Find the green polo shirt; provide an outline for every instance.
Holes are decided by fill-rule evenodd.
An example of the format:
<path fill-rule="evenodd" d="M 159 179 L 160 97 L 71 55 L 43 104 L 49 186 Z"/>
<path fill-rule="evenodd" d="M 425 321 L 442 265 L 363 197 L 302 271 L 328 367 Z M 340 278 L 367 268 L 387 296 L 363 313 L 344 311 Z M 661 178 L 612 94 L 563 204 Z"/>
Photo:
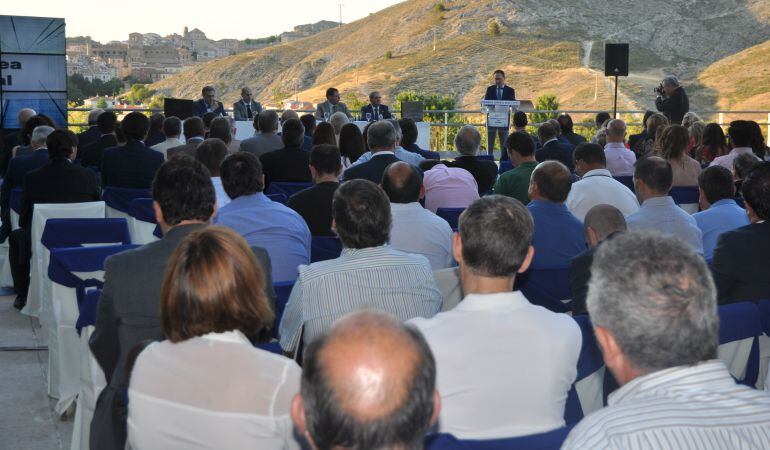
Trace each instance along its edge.
<path fill-rule="evenodd" d="M 497 180 L 494 186 L 494 193 L 497 194 L 512 197 L 520 201 L 525 205 L 529 203 L 528 191 L 531 175 L 538 163 L 537 161 L 532 161 L 523 163 L 519 166 L 500 175 Z"/>

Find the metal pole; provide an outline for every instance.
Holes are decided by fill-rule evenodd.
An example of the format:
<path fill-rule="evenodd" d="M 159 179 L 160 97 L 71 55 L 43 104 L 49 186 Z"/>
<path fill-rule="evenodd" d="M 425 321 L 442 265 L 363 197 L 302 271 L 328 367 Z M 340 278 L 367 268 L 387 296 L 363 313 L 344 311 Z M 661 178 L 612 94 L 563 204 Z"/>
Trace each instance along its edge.
<path fill-rule="evenodd" d="M 613 118 L 617 119 L 617 109 L 618 89 L 618 77 L 619 76 L 615 75 L 615 82 L 614 97 Z"/>
<path fill-rule="evenodd" d="M 447 126 L 445 127 L 444 146 L 444 151 L 447 151 L 448 139 L 448 135 L 449 127 Z M 448 113 L 444 112 L 444 123 L 448 125 Z"/>

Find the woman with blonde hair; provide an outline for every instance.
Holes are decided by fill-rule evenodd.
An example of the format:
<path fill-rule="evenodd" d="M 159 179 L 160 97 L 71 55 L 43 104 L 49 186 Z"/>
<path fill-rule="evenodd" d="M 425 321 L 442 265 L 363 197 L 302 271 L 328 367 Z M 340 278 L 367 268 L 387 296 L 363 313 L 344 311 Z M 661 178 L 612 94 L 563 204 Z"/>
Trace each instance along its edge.
<path fill-rule="evenodd" d="M 633 149 L 636 154 L 638 159 L 652 155 L 654 151 L 655 143 L 661 131 L 669 125 L 669 120 L 662 114 L 658 113 L 654 113 L 646 120 L 646 140 L 637 143 L 637 148 Z"/>
<path fill-rule="evenodd" d="M 706 125 L 703 121 L 696 121 L 691 124 L 687 129 L 690 136 L 690 142 L 688 148 L 688 154 L 696 159 L 695 155 L 699 153 L 699 149 L 702 147 L 703 141 L 703 135 Z"/>
<path fill-rule="evenodd" d="M 672 186 L 697 186 L 699 177 L 701 170 L 701 165 L 695 160 L 687 155 L 687 149 L 690 139 L 686 128 L 680 125 L 672 125 L 664 129 L 660 132 L 655 144 L 655 153 L 668 161 L 672 167 L 673 177 L 673 181 Z"/>

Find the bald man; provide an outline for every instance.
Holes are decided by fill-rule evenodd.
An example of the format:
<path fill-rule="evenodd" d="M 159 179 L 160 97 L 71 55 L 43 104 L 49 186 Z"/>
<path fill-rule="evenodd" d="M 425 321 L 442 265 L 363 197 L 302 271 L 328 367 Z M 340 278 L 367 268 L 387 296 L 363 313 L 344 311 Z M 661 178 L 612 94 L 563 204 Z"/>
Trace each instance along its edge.
<path fill-rule="evenodd" d="M 422 448 L 422 442 L 427 431 L 436 420 L 440 411 L 440 397 L 435 388 L 436 370 L 434 358 L 422 334 L 412 327 L 401 323 L 393 317 L 383 313 L 365 311 L 351 314 L 340 319 L 330 331 L 306 347 L 300 393 L 292 400 L 291 415 L 298 432 L 306 437 L 314 449 L 346 448 L 369 449 L 401 448 L 408 449 Z"/>
<path fill-rule="evenodd" d="M 393 248 L 408 253 L 420 254 L 426 257 L 430 263 L 433 271 L 453 267 L 453 260 L 451 251 L 452 230 L 448 222 L 422 206 L 419 202 L 425 195 L 425 191 L 422 181 L 422 175 L 417 168 L 406 162 L 400 161 L 389 165 L 386 169 L 382 179 L 381 186 L 391 202 L 392 225 L 390 237 L 390 244 Z"/>

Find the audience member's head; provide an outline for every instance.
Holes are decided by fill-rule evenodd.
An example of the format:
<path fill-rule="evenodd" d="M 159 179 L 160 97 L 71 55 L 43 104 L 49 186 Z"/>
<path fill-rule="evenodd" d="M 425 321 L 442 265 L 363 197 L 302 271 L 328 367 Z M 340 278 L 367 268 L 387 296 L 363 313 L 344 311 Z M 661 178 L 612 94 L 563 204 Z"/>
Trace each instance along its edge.
<path fill-rule="evenodd" d="M 313 114 L 304 114 L 299 118 L 305 128 L 305 134 L 312 137 L 316 127 L 316 120 Z"/>
<path fill-rule="evenodd" d="M 703 142 L 703 135 L 706 125 L 703 121 L 698 121 L 692 123 L 687 129 L 692 144 L 692 148 L 697 148 L 701 146 Z"/>
<path fill-rule="evenodd" d="M 481 135 L 475 126 L 471 125 L 463 125 L 455 136 L 454 143 L 455 148 L 461 156 L 476 156 L 481 144 Z"/>
<path fill-rule="evenodd" d="M 304 127 L 299 119 L 289 119 L 283 124 L 281 137 L 284 145 L 286 147 L 296 148 L 301 147 L 304 141 Z"/>
<path fill-rule="evenodd" d="M 648 119 L 646 123 L 647 139 L 657 140 L 656 139 L 658 135 L 665 127 L 669 126 L 669 122 L 668 118 L 664 115 L 659 113 L 653 113 Z"/>
<path fill-rule="evenodd" d="M 436 372 L 435 361 L 428 345 L 421 333 L 413 327 L 402 323 L 389 315 L 379 312 L 361 311 L 341 318 L 330 331 L 310 343 L 305 350 L 300 392 L 292 402 L 291 415 L 298 432 L 308 437 L 312 447 L 320 450 L 338 448 L 365 449 L 422 449 L 423 440 L 429 428 L 437 419 L 440 409 L 440 400 L 436 388 Z"/>
<path fill-rule="evenodd" d="M 770 162 L 760 162 L 751 170 L 743 181 L 741 189 L 745 202 L 748 214 L 752 224 L 761 221 L 770 220 Z"/>
<path fill-rule="evenodd" d="M 533 200 L 545 201 L 555 203 L 561 203 L 565 202 L 570 191 L 572 181 L 570 171 L 563 163 L 554 160 L 550 160 L 539 163 L 532 173 L 529 188 L 529 197 Z"/>
<path fill-rule="evenodd" d="M 89 126 L 95 126 L 97 123 L 98 116 L 102 114 L 105 110 L 100 108 L 96 108 L 89 111 L 87 120 Z"/>
<path fill-rule="evenodd" d="M 545 122 L 539 126 L 537 132 L 539 141 L 541 145 L 545 145 L 549 141 L 557 138 L 557 132 L 553 125 L 549 122 Z"/>
<path fill-rule="evenodd" d="M 614 233 L 627 230 L 627 225 L 624 217 L 621 211 L 612 205 L 604 204 L 600 204 L 591 208 L 587 213 L 584 219 L 584 234 L 589 248 L 594 247 Z"/>
<path fill-rule="evenodd" d="M 136 140 L 143 141 L 147 135 L 150 123 L 149 119 L 143 114 L 139 112 L 131 112 L 122 119 L 121 128 L 125 136 L 129 140 Z"/>
<path fill-rule="evenodd" d="M 160 166 L 155 175 L 152 186 L 153 205 L 155 210 L 156 218 L 164 234 L 172 227 L 188 223 L 204 223 L 209 221 L 216 211 L 216 198 L 210 172 L 198 161 L 185 155 L 181 155 L 170 159 Z"/>
<path fill-rule="evenodd" d="M 685 113 L 682 120 L 681 126 L 682 126 L 686 129 L 688 129 L 694 123 L 698 122 L 702 122 L 702 119 L 694 112 L 690 111 L 686 113 Z"/>
<path fill-rule="evenodd" d="M 350 121 L 346 114 L 342 112 L 336 112 L 330 116 L 329 121 L 333 128 L 335 135 L 338 136 L 341 130 L 344 125 L 350 122 Z"/>
<path fill-rule="evenodd" d="M 311 142 L 313 146 L 318 145 L 324 144 L 333 145 L 337 145 L 337 140 L 332 125 L 327 122 L 322 122 L 317 125 L 312 137 Z"/>
<path fill-rule="evenodd" d="M 733 161 L 733 171 L 735 180 L 743 180 L 746 176 L 755 166 L 761 162 L 761 161 L 755 154 L 751 153 L 744 153 L 737 156 Z"/>
<path fill-rule="evenodd" d="M 409 118 L 404 118 L 397 120 L 402 133 L 402 137 L 401 142 L 402 147 L 410 146 L 415 144 L 417 140 L 418 136 L 418 130 L 416 124 L 413 119 Z"/>
<path fill-rule="evenodd" d="M 516 111 L 513 115 L 513 123 L 516 130 L 524 130 L 528 123 L 528 119 L 526 113 L 522 111 Z"/>
<path fill-rule="evenodd" d="M 680 125 L 671 125 L 662 130 L 657 137 L 654 148 L 657 154 L 667 160 L 678 160 L 685 156 L 690 141 L 688 132 L 686 128 Z"/>
<path fill-rule="evenodd" d="M 645 110 L 645 112 L 643 116 L 642 125 L 643 129 L 645 129 L 646 131 L 647 121 L 651 115 L 653 115 L 655 112 L 651 110 Z"/>
<path fill-rule="evenodd" d="M 732 201 L 735 195 L 735 186 L 732 174 L 729 169 L 719 165 L 715 165 L 707 168 L 700 173 L 698 180 L 700 195 L 700 205 L 705 209 L 720 200 L 729 199 Z"/>
<path fill-rule="evenodd" d="M 710 146 L 718 149 L 727 145 L 726 138 L 723 128 L 719 124 L 715 123 L 710 123 L 705 126 L 703 133 L 702 145 L 706 146 Z"/>
<path fill-rule="evenodd" d="M 751 147 L 752 127 L 747 120 L 738 120 L 730 123 L 727 132 L 730 144 L 732 148 L 745 147 Z"/>
<path fill-rule="evenodd" d="M 348 123 L 343 126 L 339 138 L 339 152 L 341 156 L 347 158 L 351 163 L 356 161 L 362 154 L 366 152 L 362 132 L 356 124 Z"/>
<path fill-rule="evenodd" d="M 211 122 L 216 118 L 221 117 L 220 115 L 212 111 L 205 113 L 202 117 L 203 124 L 204 126 L 204 133 L 205 137 L 209 137 Z"/>
<path fill-rule="evenodd" d="M 393 127 L 396 133 L 396 147 L 400 146 L 402 141 L 403 136 L 399 123 L 400 122 L 396 119 L 392 118 L 390 119 L 386 119 Z"/>
<path fill-rule="evenodd" d="M 620 384 L 624 385 L 638 376 L 678 366 L 687 366 L 717 358 L 719 322 L 717 314 L 715 286 L 703 257 L 675 238 L 656 234 L 630 232 L 621 234 L 599 246 L 593 261 L 587 299 L 587 307 L 607 366 Z"/>
<path fill-rule="evenodd" d="M 389 200 L 384 192 L 380 187 L 368 180 L 358 179 L 344 182 L 335 192 L 332 206 L 333 226 L 342 243 L 345 248 L 359 249 L 382 246 L 388 242 L 392 220 Z M 377 123 L 388 123 L 383 121 Z"/>
<path fill-rule="evenodd" d="M 256 112 L 256 113 L 253 118 L 252 123 L 255 132 L 259 133 L 261 132 L 259 123 L 260 112 Z"/>
<path fill-rule="evenodd" d="M 23 126 L 20 131 L 21 140 L 23 145 L 31 145 L 31 140 L 33 131 L 36 127 L 41 126 L 55 127 L 55 125 L 51 119 L 47 116 L 43 114 L 37 114 L 27 120 Z"/>
<path fill-rule="evenodd" d="M 277 131 L 279 123 L 279 118 L 277 113 L 273 110 L 266 110 L 261 112 L 260 112 L 257 118 L 259 131 L 264 134 L 273 133 Z"/>
<path fill-rule="evenodd" d="M 55 129 L 53 127 L 45 125 L 41 125 L 36 127 L 32 132 L 30 140 L 30 145 L 34 151 L 41 148 L 47 148 L 47 139 L 50 134 L 54 132 Z"/>
<path fill-rule="evenodd" d="M 196 116 L 194 116 L 184 120 L 183 125 L 183 131 L 185 139 L 188 140 L 192 138 L 203 138 L 205 133 L 202 119 Z"/>
<path fill-rule="evenodd" d="M 424 195 L 424 190 L 421 173 L 412 165 L 402 161 L 389 164 L 382 176 L 381 186 L 388 197 L 391 203 L 405 204 L 418 202 Z"/>
<path fill-rule="evenodd" d="M 561 135 L 561 126 L 557 119 L 549 119 L 547 122 L 552 126 L 554 131 L 555 131 L 557 137 Z"/>
<path fill-rule="evenodd" d="M 220 175 L 223 187 L 227 195 L 233 200 L 239 197 L 244 196 L 253 195 L 264 190 L 264 177 L 260 160 L 253 154 L 246 152 L 237 152 L 225 158 L 220 167 Z"/>
<path fill-rule="evenodd" d="M 340 153 L 337 147 L 329 144 L 320 144 L 312 147 L 309 160 L 310 170 L 314 182 L 317 183 L 324 181 L 337 181 L 342 169 Z"/>
<path fill-rule="evenodd" d="M 291 119 L 295 119 L 299 120 L 299 116 L 296 111 L 290 109 L 286 109 L 281 113 L 280 120 L 281 124 L 285 123 L 287 120 Z"/>
<path fill-rule="evenodd" d="M 512 162 L 518 166 L 521 162 L 534 161 L 535 145 L 533 140 L 529 133 L 522 131 L 519 131 L 512 133 L 506 138 L 505 147 Z"/>
<path fill-rule="evenodd" d="M 163 125 L 163 132 L 167 139 L 170 138 L 177 138 L 181 135 L 182 127 L 182 122 L 177 116 L 172 116 L 165 119 Z"/>
<path fill-rule="evenodd" d="M 232 126 L 229 118 L 220 116 L 213 119 L 209 127 L 208 139 L 214 138 L 218 139 L 222 141 L 227 145 L 232 141 Z"/>
<path fill-rule="evenodd" d="M 54 130 L 47 135 L 46 142 L 46 146 L 48 150 L 49 158 L 51 160 L 64 158 L 74 160 L 77 153 L 78 138 L 74 133 L 66 129 L 57 129 L 59 130 Z M 39 127 L 34 131 L 37 131 Z"/>
<path fill-rule="evenodd" d="M 160 295 L 161 324 L 165 335 L 171 342 L 179 342 L 212 333 L 239 331 L 248 337 L 256 336 L 272 326 L 274 315 L 265 295 L 265 277 L 254 254 L 244 238 L 229 228 L 212 226 L 191 233 L 176 247 L 167 264 Z"/>
<path fill-rule="evenodd" d="M 19 110 L 17 116 L 17 120 L 19 124 L 19 129 L 23 128 L 26 123 L 29 119 L 37 114 L 35 110 L 30 108 L 23 108 Z"/>
<path fill-rule="evenodd" d="M 385 119 L 371 124 L 367 131 L 367 142 L 371 152 L 374 153 L 381 151 L 394 151 L 398 143 L 398 137 L 395 129 L 391 123 Z"/>
<path fill-rule="evenodd" d="M 752 120 L 749 124 L 751 131 L 750 147 L 756 156 L 761 159 L 764 159 L 768 149 L 760 126 L 757 122 Z"/>
<path fill-rule="evenodd" d="M 611 119 L 611 115 L 607 112 L 600 112 L 596 114 L 595 119 L 595 124 L 597 129 L 602 128 L 607 121 Z"/>
<path fill-rule="evenodd" d="M 159 113 L 154 113 L 150 116 L 150 120 L 149 133 L 162 133 L 163 123 L 165 119 L 165 114 L 157 112 Z M 97 123 L 98 125 L 98 118 Z"/>
<path fill-rule="evenodd" d="M 593 170 L 606 168 L 606 156 L 604 150 L 600 145 L 586 142 L 582 142 L 574 149 L 574 159 L 576 171 L 579 176 L 585 176 L 586 173 Z"/>
<path fill-rule="evenodd" d="M 203 164 L 209 171 L 212 177 L 220 177 L 220 166 L 228 154 L 228 149 L 226 143 L 220 139 L 216 138 L 208 138 L 201 143 L 196 149 L 195 158 Z"/>
<path fill-rule="evenodd" d="M 638 160 L 635 164 L 634 177 L 635 192 L 641 204 L 649 198 L 667 196 L 673 184 L 673 173 L 671 165 L 668 161 L 660 157 L 653 156 Z"/>
<path fill-rule="evenodd" d="M 558 116 L 557 121 L 559 123 L 560 127 L 561 134 L 572 133 L 574 129 L 574 124 L 572 119 L 570 115 L 566 113 L 563 113 Z"/>
<path fill-rule="evenodd" d="M 607 124 L 606 131 L 606 143 L 623 143 L 625 140 L 627 130 L 626 129 L 626 125 L 624 121 L 620 119 L 613 119 Z"/>
<path fill-rule="evenodd" d="M 110 134 L 114 133 L 117 123 L 117 117 L 115 113 L 111 111 L 104 111 L 97 119 L 97 126 L 99 130 L 102 135 Z"/>

